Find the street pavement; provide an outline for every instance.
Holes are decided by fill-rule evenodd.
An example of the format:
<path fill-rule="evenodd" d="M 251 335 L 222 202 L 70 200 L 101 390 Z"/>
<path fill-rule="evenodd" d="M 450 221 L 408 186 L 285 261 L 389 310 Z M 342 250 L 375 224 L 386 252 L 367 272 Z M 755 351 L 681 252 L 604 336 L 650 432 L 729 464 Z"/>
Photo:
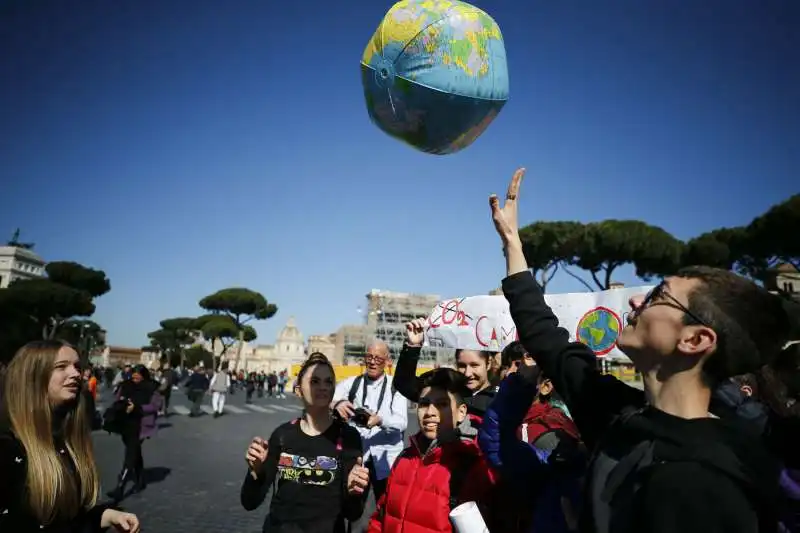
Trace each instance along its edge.
<path fill-rule="evenodd" d="M 159 417 L 160 428 L 157 436 L 143 443 L 143 453 L 148 487 L 141 493 L 127 496 L 121 505 L 125 510 L 137 514 L 141 521 L 143 533 L 260 533 L 268 510 L 268 500 L 257 510 L 248 513 L 240 506 L 239 491 L 246 472 L 244 456 L 247 447 L 254 436 L 268 437 L 277 426 L 298 416 L 302 409 L 299 400 L 290 394 L 284 399 L 253 397 L 253 405 L 246 405 L 243 391 L 227 397 L 226 414 L 216 419 L 211 416 L 210 397 L 205 398 L 202 416 L 195 418 L 187 417 L 190 403 L 183 390 L 172 393 L 170 417 Z M 98 431 L 94 433 L 95 456 L 101 477 L 103 498 L 114 486 L 122 463 L 123 447 L 119 436 Z M 409 411 L 409 434 L 416 430 L 416 416 Z M 102 394 L 97 403 L 101 406 L 108 402 Z"/>

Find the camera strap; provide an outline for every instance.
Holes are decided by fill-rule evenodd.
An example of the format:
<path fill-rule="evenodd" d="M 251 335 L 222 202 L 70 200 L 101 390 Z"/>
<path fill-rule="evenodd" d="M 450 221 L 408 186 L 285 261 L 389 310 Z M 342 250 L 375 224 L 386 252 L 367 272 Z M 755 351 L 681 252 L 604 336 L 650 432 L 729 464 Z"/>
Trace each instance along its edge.
<path fill-rule="evenodd" d="M 361 407 L 366 408 L 367 385 L 364 381 L 364 375 L 362 374 L 355 379 L 349 393 L 348 401 L 352 404 L 355 399 L 359 387 L 363 384 L 362 391 Z M 374 413 L 378 413 L 384 400 L 388 381 L 388 376 L 384 374 L 383 381 L 377 406 Z"/>

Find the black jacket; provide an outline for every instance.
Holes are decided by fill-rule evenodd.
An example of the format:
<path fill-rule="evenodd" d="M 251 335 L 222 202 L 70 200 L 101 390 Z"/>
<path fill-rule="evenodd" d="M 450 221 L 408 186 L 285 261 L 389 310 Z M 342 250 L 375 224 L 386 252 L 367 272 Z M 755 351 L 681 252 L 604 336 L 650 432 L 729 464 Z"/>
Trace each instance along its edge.
<path fill-rule="evenodd" d="M 29 508 L 25 495 L 27 455 L 23 446 L 10 429 L 7 422 L 0 421 L 0 532 L 7 533 L 93 533 L 101 531 L 100 527 L 102 514 L 108 507 L 99 505 L 89 510 L 79 510 L 74 518 L 57 520 L 51 524 L 43 527 Z M 60 451 L 63 459 L 73 472 L 74 467 L 60 440 L 56 438 L 56 449 Z"/>
<path fill-rule="evenodd" d="M 593 533 L 748 533 L 774 531 L 777 523 L 772 505 L 776 501 L 778 466 L 769 456 L 759 438 L 732 422 L 711 418 L 685 420 L 646 406 L 643 392 L 630 387 L 613 377 L 601 375 L 597 370 L 594 353 L 582 343 L 570 342 L 568 332 L 559 326 L 557 319 L 545 302 L 542 292 L 528 271 L 505 278 L 503 287 L 520 339 L 566 402 L 587 445 L 594 453 L 588 476 L 581 530 Z"/>

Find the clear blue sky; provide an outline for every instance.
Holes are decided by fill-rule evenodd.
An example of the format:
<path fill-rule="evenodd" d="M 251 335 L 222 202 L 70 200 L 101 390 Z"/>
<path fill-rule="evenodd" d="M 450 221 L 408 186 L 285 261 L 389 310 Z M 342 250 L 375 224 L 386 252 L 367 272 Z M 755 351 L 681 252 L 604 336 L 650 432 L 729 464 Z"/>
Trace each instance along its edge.
<path fill-rule="evenodd" d="M 113 290 L 99 300 L 95 318 L 108 329 L 110 343 L 140 346 L 162 318 L 198 314 L 197 299 L 220 288 L 242 285 L 260 291 L 281 309 L 275 318 L 259 326 L 260 342 L 269 343 L 291 314 L 305 334 L 332 332 L 341 324 L 360 321 L 356 310 L 370 288 L 456 295 L 484 293 L 499 284 L 505 266 L 489 217 L 486 195 L 501 192 L 517 165 L 529 168 L 521 203 L 523 220 L 641 218 L 684 239 L 722 225 L 740 225 L 800 188 L 800 1 L 746 0 L 480 1 L 504 32 L 511 79 L 511 99 L 495 122 L 475 144 L 459 154 L 441 157 L 418 153 L 381 133 L 368 119 L 360 87 L 358 59 L 390 2 L 276 2 L 259 0 L 3 1 L 0 10 L 0 235 L 8 238 L 17 226 L 47 260 L 73 260 L 107 271 Z M 554 293 L 581 289 L 570 277 L 558 276 L 552 286 Z M 615 277 L 635 282 L 628 269 Z"/>

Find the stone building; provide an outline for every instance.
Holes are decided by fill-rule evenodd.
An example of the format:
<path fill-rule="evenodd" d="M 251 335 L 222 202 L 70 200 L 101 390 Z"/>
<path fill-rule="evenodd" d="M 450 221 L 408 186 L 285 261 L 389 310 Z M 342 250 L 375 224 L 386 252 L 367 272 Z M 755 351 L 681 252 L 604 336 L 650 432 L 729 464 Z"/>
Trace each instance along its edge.
<path fill-rule="evenodd" d="M 44 269 L 46 262 L 38 254 L 34 253 L 31 249 L 20 246 L 0 246 L 0 289 L 5 288 L 13 281 L 20 279 L 32 279 L 42 277 L 46 274 Z"/>
<path fill-rule="evenodd" d="M 302 363 L 306 355 L 305 345 L 303 336 L 296 324 L 294 317 L 290 317 L 285 325 L 278 335 L 274 344 L 263 344 L 243 343 L 237 362 L 238 342 L 234 342 L 228 349 L 226 353 L 226 359 L 229 364 L 229 368 L 251 372 L 252 371 L 278 372 L 284 370 L 290 370 L 292 365 Z M 203 341 L 204 347 L 218 355 L 221 351 L 221 347 L 215 346 L 216 350 L 212 350 L 210 341 Z"/>

